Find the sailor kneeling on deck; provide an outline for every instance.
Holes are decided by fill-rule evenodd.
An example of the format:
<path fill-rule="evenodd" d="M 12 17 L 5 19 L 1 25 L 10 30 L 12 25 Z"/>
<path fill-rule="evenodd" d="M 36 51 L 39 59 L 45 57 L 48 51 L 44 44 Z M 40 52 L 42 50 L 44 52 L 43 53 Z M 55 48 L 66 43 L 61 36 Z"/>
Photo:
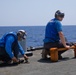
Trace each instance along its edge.
<path fill-rule="evenodd" d="M 59 22 L 62 21 L 64 17 L 64 13 L 63 13 L 59 10 L 57 10 L 55 14 L 55 18 L 49 21 L 46 27 L 45 33 L 44 46 L 44 50 L 42 52 L 42 57 L 43 59 L 47 58 L 47 56 L 50 52 L 49 53 L 51 47 L 52 48 L 56 48 L 54 47 L 59 48 L 65 48 L 69 49 L 70 47 L 70 46 L 66 44 L 65 38 L 63 33 L 62 30 L 62 24 Z M 65 50 L 63 51 L 59 51 L 58 54 L 59 59 L 63 59 L 62 58 L 61 54 L 65 52 Z"/>
<path fill-rule="evenodd" d="M 19 52 L 22 54 L 25 59 L 29 59 L 28 58 L 25 54 L 25 53 L 23 49 L 18 41 L 23 41 L 21 40 L 25 39 L 26 32 L 24 30 L 19 30 L 16 34 L 15 32 L 11 32 L 4 34 L 2 38 L 0 40 L 0 61 L 2 61 L 6 63 L 7 63 L 11 61 L 15 62 L 13 63 L 18 63 L 19 62 L 18 57 Z"/>

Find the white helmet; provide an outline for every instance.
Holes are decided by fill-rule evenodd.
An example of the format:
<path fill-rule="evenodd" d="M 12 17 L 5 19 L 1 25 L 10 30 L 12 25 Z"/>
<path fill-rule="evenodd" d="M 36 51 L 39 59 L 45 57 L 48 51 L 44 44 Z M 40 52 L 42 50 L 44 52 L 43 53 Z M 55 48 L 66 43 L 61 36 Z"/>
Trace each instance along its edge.
<path fill-rule="evenodd" d="M 26 35 L 26 34 L 25 30 L 18 30 L 17 35 L 21 37 L 23 39 L 25 39 Z"/>

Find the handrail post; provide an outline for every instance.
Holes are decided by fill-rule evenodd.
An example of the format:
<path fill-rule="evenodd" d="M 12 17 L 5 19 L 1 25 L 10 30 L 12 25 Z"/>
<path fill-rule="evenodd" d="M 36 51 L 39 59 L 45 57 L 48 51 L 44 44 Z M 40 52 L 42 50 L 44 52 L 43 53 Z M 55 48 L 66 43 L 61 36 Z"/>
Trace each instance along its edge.
<path fill-rule="evenodd" d="M 58 60 L 58 49 L 56 48 L 50 48 L 50 58 L 52 62 L 57 62 Z"/>

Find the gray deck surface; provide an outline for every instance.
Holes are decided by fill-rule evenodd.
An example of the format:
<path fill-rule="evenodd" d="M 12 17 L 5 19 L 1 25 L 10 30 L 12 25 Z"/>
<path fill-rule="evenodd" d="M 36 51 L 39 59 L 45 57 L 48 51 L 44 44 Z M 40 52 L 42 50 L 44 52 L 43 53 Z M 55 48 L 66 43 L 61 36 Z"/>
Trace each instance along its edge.
<path fill-rule="evenodd" d="M 58 60 L 60 61 L 54 63 L 49 60 L 51 59 L 47 59 L 45 62 L 45 60 L 41 60 L 41 50 L 37 51 L 39 50 L 32 52 L 35 54 L 33 56 L 29 58 L 30 63 L 28 64 L 20 64 L 17 66 L 12 66 L 0 67 L 0 75 L 76 75 L 76 59 L 71 58 L 74 56 L 73 50 L 70 50 L 66 52 L 63 54 L 61 55 L 64 57 L 69 57 L 69 59 L 62 60 Z"/>

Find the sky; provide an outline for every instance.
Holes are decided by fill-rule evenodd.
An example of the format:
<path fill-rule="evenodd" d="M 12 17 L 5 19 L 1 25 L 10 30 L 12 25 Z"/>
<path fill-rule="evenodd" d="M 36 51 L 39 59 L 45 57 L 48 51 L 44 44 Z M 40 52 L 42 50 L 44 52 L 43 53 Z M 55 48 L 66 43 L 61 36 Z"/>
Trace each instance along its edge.
<path fill-rule="evenodd" d="M 65 13 L 65 17 L 63 21 L 62 22 L 63 25 L 76 25 L 76 0 L 0 0 L 0 26 L 39 26 L 37 25 L 42 26 L 42 25 L 45 26 L 50 19 L 54 18 L 54 15 L 57 10 L 60 10 Z"/>

